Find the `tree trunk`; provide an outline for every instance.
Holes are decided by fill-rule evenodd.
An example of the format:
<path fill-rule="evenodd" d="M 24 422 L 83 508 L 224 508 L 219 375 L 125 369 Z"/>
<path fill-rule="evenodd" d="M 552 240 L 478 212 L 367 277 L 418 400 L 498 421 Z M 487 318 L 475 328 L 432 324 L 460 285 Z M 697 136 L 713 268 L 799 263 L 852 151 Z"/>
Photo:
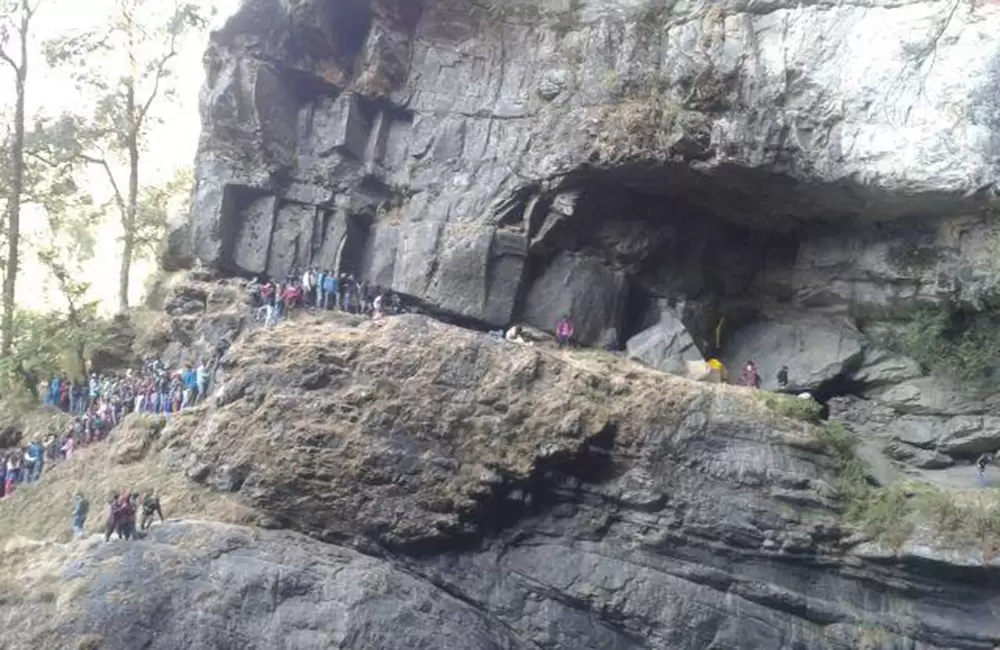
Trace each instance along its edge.
<path fill-rule="evenodd" d="M 140 154 L 138 142 L 139 133 L 138 112 L 136 104 L 134 83 L 130 82 L 127 87 L 127 114 L 130 120 L 127 142 L 129 161 L 129 181 L 126 208 L 122 223 L 123 229 L 123 242 L 120 273 L 119 278 L 119 313 L 127 314 L 129 307 L 130 272 L 134 254 L 135 235 L 139 182 L 139 170 Z"/>
<path fill-rule="evenodd" d="M 26 5 L 22 10 L 19 32 L 20 42 L 20 60 L 15 72 L 16 89 L 14 123 L 14 133 L 12 145 L 11 165 L 12 185 L 7 207 L 7 233 L 8 247 L 4 277 L 2 302 L 3 316 L 0 328 L 0 355 L 7 356 L 11 352 L 14 335 L 14 317 L 16 305 L 16 285 L 19 257 L 19 222 L 24 180 L 25 101 L 28 58 L 27 38 L 30 18 Z"/>

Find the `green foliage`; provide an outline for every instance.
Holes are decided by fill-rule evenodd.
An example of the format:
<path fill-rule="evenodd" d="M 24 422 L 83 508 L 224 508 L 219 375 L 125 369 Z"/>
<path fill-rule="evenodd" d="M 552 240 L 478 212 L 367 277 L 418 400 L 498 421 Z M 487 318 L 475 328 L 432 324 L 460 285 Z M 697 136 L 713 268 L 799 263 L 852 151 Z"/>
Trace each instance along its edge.
<path fill-rule="evenodd" d="M 858 440 L 839 422 L 830 422 L 816 429 L 817 439 L 837 462 L 837 496 L 843 508 L 844 519 L 867 534 L 881 539 L 890 546 L 898 547 L 906 540 L 912 530 L 912 525 L 909 520 L 905 492 L 898 486 L 882 489 L 877 488 L 869 482 L 867 467 L 858 457 L 856 451 Z"/>
<path fill-rule="evenodd" d="M 904 326 L 886 338 L 888 347 L 899 353 L 912 357 L 928 370 L 963 381 L 978 382 L 985 380 L 1000 366 L 1000 313 L 992 309 L 980 312 L 959 309 L 950 304 L 939 307 L 921 307 L 913 312 Z"/>
<path fill-rule="evenodd" d="M 764 398 L 764 405 L 779 415 L 808 422 L 819 422 L 822 411 L 822 405 L 812 399 L 804 399 L 776 393 L 767 393 Z"/>
<path fill-rule="evenodd" d="M 40 312 L 20 311 L 15 314 L 16 333 L 10 355 L 0 360 L 0 384 L 6 395 L 8 390 L 18 387 L 31 391 L 38 383 L 54 373 L 64 373 L 73 377 L 82 377 L 86 371 L 84 364 L 89 350 L 105 344 L 103 322 L 93 305 L 89 304 L 80 308 L 72 318 L 67 312 Z"/>
<path fill-rule="evenodd" d="M 990 548 L 995 548 L 1000 542 L 1000 502 L 996 495 L 984 501 L 966 502 L 959 502 L 949 493 L 939 490 L 923 490 L 915 496 L 913 508 L 934 527 L 945 544 L 959 545 L 977 543 Z"/>
<path fill-rule="evenodd" d="M 1000 491 L 984 492 L 986 499 L 970 502 L 960 502 L 950 493 L 925 484 L 897 483 L 887 487 L 877 487 L 868 480 L 866 466 L 856 455 L 857 439 L 837 421 L 816 429 L 817 438 L 837 462 L 837 496 L 843 508 L 843 518 L 866 534 L 878 539 L 891 548 L 898 548 L 910 538 L 918 521 L 927 524 L 934 535 L 937 543 L 947 546 L 981 545 L 992 552 L 1000 546 Z"/>
<path fill-rule="evenodd" d="M 150 188 L 142 182 L 149 126 L 163 122 L 155 111 L 162 103 L 171 101 L 175 94 L 174 67 L 184 39 L 189 33 L 206 28 L 208 12 L 203 4 L 182 1 L 164 2 L 160 0 L 115 0 L 108 21 L 98 28 L 48 42 L 44 49 L 50 66 L 68 70 L 83 96 L 94 100 L 78 114 L 67 115 L 51 124 L 40 144 L 44 144 L 45 156 L 50 164 L 92 165 L 106 177 L 113 199 L 109 205 L 118 213 L 123 233 L 119 279 L 119 311 L 127 312 L 131 266 L 136 256 L 155 247 L 154 241 L 160 238 L 165 220 L 165 202 L 162 192 L 171 192 L 170 188 Z"/>

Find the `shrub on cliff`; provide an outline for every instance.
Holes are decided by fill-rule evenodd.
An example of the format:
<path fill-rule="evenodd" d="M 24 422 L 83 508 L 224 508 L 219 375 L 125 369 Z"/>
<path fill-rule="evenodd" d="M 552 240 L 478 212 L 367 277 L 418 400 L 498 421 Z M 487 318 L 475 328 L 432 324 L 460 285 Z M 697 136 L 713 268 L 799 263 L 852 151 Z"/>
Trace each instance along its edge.
<path fill-rule="evenodd" d="M 985 380 L 1000 367 L 1000 314 L 992 310 L 972 311 L 947 304 L 939 307 L 922 307 L 912 312 L 906 323 L 887 339 L 889 347 L 916 360 L 927 370 L 963 381 L 976 382 Z"/>
<path fill-rule="evenodd" d="M 814 400 L 773 393 L 768 393 L 764 398 L 764 405 L 771 410 L 780 415 L 808 422 L 819 422 L 823 406 Z"/>

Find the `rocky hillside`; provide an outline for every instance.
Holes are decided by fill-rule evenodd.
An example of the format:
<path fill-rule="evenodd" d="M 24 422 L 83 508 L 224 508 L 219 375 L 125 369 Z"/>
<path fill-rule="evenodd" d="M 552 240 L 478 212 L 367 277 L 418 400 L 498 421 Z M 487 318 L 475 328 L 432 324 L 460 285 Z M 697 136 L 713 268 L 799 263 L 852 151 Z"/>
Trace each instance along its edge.
<path fill-rule="evenodd" d="M 996 206 L 1000 121 L 997 40 L 1000 4 L 976 0 L 880 2 L 664 2 L 660 0 L 302 0 L 246 0 L 210 45 L 192 218 L 173 227 L 164 262 L 173 269 L 198 261 L 227 274 L 283 274 L 291 267 L 314 265 L 351 272 L 438 311 L 484 327 L 520 322 L 551 330 L 562 313 L 572 313 L 581 342 L 624 349 L 665 371 L 683 367 L 683 361 L 719 356 L 731 367 L 755 359 L 769 387 L 786 364 L 792 388 L 827 398 L 853 396 L 839 406 L 858 433 L 885 436 L 884 452 L 919 469 L 947 466 L 1000 446 L 1000 417 L 992 391 L 970 386 L 1000 366 Z M 946 381 L 926 376 L 941 365 Z"/>
<path fill-rule="evenodd" d="M 346 316 L 308 317 L 238 339 L 224 358 L 213 400 L 158 429 L 134 422 L 120 430 L 115 443 L 53 470 L 48 483 L 22 494 L 16 514 L 5 542 L 3 617 L 9 647 L 152 648 L 342 648 L 513 649 L 806 648 L 991 649 L 1000 642 L 998 621 L 1000 562 L 986 542 L 997 538 L 983 511 L 950 502 L 984 528 L 947 536 L 941 510 L 915 508 L 923 489 L 911 484 L 902 492 L 849 483 L 852 469 L 836 431 L 783 416 L 793 405 L 762 393 L 677 379 L 608 353 L 508 344 L 420 316 L 394 317 L 380 325 Z M 169 522 L 136 543 L 25 541 L 52 535 L 26 526 L 34 506 L 57 511 L 58 502 L 32 500 L 86 485 L 86 475 L 97 484 L 155 481 L 166 491 Z"/>
<path fill-rule="evenodd" d="M 210 42 L 191 218 L 172 225 L 162 263 L 169 270 L 205 267 L 169 285 L 164 315 L 140 330 L 135 345 L 176 362 L 226 350 L 213 399 L 162 429 L 132 421 L 113 448 L 94 450 L 53 471 L 48 488 L 5 504 L 1 643 L 16 648 L 424 648 L 465 650 L 800 649 L 992 650 L 1000 644 L 1000 520 L 996 490 L 977 483 L 969 460 L 1000 445 L 1000 278 L 997 210 L 1000 4 L 976 0 L 726 1 L 590 0 L 247 0 Z M 352 273 L 470 330 L 411 315 L 376 325 L 346 316 L 311 317 L 254 332 L 237 276 L 276 275 L 312 265 Z M 103 489 L 149 477 L 165 487 L 173 521 L 132 546 L 55 542 L 43 525 L 86 480 Z M 787 364 L 790 391 L 812 391 L 832 417 L 824 424 L 803 400 L 667 376 L 714 355 L 732 370 L 754 358 L 769 389 Z M 583 351 L 507 345 L 476 331 L 519 323 L 550 330 L 562 314 L 572 314 Z"/>

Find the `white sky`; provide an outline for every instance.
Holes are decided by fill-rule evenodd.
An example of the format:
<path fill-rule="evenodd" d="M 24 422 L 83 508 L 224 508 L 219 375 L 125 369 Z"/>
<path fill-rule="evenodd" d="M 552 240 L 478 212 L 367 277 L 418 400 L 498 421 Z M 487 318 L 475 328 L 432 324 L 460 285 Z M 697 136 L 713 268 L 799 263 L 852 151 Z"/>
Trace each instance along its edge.
<path fill-rule="evenodd" d="M 142 163 L 140 181 L 144 184 L 160 182 L 171 177 L 177 169 L 192 166 L 200 127 L 198 112 L 198 96 L 204 75 L 201 61 L 207 39 L 207 33 L 191 37 L 184 44 L 174 66 L 178 100 L 175 105 L 160 103 L 160 115 L 166 119 L 151 135 L 148 150 Z M 115 0 L 42 0 L 34 22 L 36 43 L 106 23 Z M 47 69 L 40 51 L 36 46 L 29 73 L 27 110 L 29 117 L 39 112 L 55 115 L 76 109 L 85 102 L 66 73 Z M 101 230 L 99 248 L 94 262 L 87 270 L 88 279 L 93 283 L 95 296 L 110 306 L 116 305 L 120 227 L 116 226 L 116 215 L 112 215 L 111 223 Z M 18 305 L 29 308 L 43 308 L 59 298 L 57 289 L 48 282 L 33 256 L 29 254 L 22 258 L 22 266 L 18 284 Z M 218 28 L 236 9 L 240 0 L 202 0 L 206 6 L 214 5 L 218 10 L 211 28 Z M 110 191 L 103 176 L 89 173 L 83 181 L 95 197 L 102 200 L 108 197 Z M 5 66 L 0 72 L 0 106 L 7 108 L 13 100 L 13 80 Z M 132 283 L 133 305 L 137 302 L 151 265 L 134 266 Z M 32 227 L 32 216 L 26 213 L 21 219 L 25 230 Z M 159 3 L 167 0 L 145 0 Z M 38 216 L 34 215 L 36 229 Z"/>

